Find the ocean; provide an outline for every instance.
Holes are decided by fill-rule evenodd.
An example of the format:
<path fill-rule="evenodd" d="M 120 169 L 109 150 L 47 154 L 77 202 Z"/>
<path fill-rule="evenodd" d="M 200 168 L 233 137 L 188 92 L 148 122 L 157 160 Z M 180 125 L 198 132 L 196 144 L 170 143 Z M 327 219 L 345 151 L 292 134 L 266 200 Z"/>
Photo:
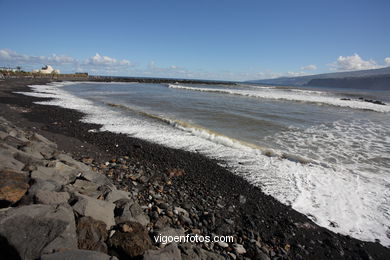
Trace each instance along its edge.
<path fill-rule="evenodd" d="M 167 146 L 203 154 L 218 161 L 223 166 L 257 186 L 266 193 L 306 215 L 318 224 L 331 230 L 367 241 L 377 241 L 386 246 L 390 245 L 390 91 L 370 91 L 347 89 L 307 88 L 266 86 L 242 84 L 234 85 L 162 84 L 74 82 L 64 82 L 30 86 L 34 90 L 23 94 L 54 99 L 37 103 L 75 109 L 85 113 L 84 122 L 101 124 L 103 128 L 90 131 L 108 131 L 127 134 L 131 136 Z M 361 99 L 383 101 L 387 105 L 375 104 Z"/>

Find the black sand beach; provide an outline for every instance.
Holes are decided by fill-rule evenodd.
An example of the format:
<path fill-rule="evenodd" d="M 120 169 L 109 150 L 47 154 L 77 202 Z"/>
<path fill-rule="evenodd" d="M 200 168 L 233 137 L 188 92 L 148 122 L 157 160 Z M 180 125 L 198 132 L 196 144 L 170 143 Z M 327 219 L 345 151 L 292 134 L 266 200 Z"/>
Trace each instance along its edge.
<path fill-rule="evenodd" d="M 70 154 L 75 158 L 89 165 L 112 180 L 118 189 L 126 189 L 132 193 L 141 206 L 152 206 L 145 209 L 150 219 L 150 231 L 159 226 L 182 227 L 188 233 L 199 233 L 203 235 L 234 235 L 236 244 L 242 245 L 245 252 L 232 245 L 208 245 L 198 244 L 197 247 L 213 252 L 228 259 L 383 259 L 390 259 L 390 250 L 377 243 L 365 242 L 346 236 L 334 233 L 317 225 L 304 215 L 282 204 L 221 166 L 215 161 L 198 154 L 164 147 L 120 134 L 90 131 L 92 129 L 99 129 L 99 125 L 84 124 L 79 121 L 83 116 L 80 112 L 51 106 L 33 104 L 40 99 L 12 93 L 16 91 L 29 91 L 28 84 L 46 84 L 50 79 L 7 79 L 0 82 L 0 115 L 21 129 L 37 132 L 57 144 L 58 149 Z M 175 205 L 188 211 L 188 216 L 176 218 L 170 212 Z M 127 257 L 108 244 L 108 254 L 112 253 L 120 258 Z M 16 206 L 20 206 L 31 202 L 22 199 Z M 183 259 L 187 248 L 179 246 Z"/>

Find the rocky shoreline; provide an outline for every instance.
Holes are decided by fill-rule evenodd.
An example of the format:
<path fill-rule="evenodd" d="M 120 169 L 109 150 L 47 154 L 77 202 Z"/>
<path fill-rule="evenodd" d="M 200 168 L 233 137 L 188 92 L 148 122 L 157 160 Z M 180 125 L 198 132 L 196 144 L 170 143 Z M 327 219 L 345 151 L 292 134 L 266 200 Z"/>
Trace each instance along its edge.
<path fill-rule="evenodd" d="M 26 84 L 44 84 L 50 80 L 11 79 L 0 82 L 0 168 L 1 172 L 0 185 L 1 206 L 0 215 L 0 248 L 9 255 L 7 259 L 67 259 L 71 258 L 94 259 L 205 259 L 390 259 L 390 250 L 377 243 L 365 242 L 337 234 L 318 226 L 305 216 L 273 199 L 208 158 L 198 154 L 167 148 L 123 135 L 89 130 L 99 129 L 99 125 L 83 124 L 79 120 L 83 115 L 76 111 L 56 107 L 33 104 L 40 99 L 14 94 L 13 91 L 29 91 Z M 157 243 L 152 237 L 157 234 L 168 235 L 230 235 L 235 238 L 233 243 L 190 243 L 165 245 Z"/>

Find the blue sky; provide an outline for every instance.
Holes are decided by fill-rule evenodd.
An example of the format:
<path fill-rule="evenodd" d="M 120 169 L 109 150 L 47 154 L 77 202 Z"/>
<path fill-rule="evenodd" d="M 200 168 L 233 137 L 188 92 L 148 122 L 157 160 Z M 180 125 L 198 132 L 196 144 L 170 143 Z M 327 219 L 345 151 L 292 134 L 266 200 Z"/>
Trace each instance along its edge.
<path fill-rule="evenodd" d="M 209 0 L 185 1 L 155 0 L 133 1 L 16 1 L 0 0 L 0 66 L 13 66 L 20 65 L 27 70 L 50 64 L 64 72 L 87 71 L 93 74 L 136 76 L 222 79 L 231 80 L 243 80 L 319 73 L 335 71 L 377 68 L 390 65 L 390 1 L 322 0 L 224 1 Z"/>

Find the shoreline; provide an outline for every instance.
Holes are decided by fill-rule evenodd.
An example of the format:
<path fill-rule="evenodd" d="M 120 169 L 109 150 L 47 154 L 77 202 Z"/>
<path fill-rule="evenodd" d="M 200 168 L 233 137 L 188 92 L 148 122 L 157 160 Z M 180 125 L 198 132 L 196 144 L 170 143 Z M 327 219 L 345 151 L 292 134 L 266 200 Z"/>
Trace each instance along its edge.
<path fill-rule="evenodd" d="M 32 104 L 33 102 L 46 99 L 35 98 L 11 93 L 15 91 L 30 91 L 27 85 L 47 83 L 51 80 L 35 80 L 11 79 L 0 82 L 0 115 L 19 127 L 33 130 L 56 143 L 60 149 L 71 154 L 78 159 L 93 158 L 97 166 L 113 158 L 128 156 L 132 164 L 150 174 L 152 178 L 143 184 L 139 193 L 141 203 L 148 203 L 148 186 L 155 181 L 160 184 L 166 181 L 166 173 L 176 169 L 184 173 L 172 179 L 172 184 L 163 186 L 172 194 L 168 203 L 188 208 L 191 214 L 191 223 L 185 223 L 184 227 L 190 230 L 195 229 L 223 235 L 236 235 L 238 243 L 242 244 L 246 250 L 246 254 L 235 256 L 239 258 L 248 257 L 253 259 L 262 253 L 271 258 L 278 257 L 282 259 L 371 259 L 390 259 L 390 250 L 377 243 L 363 242 L 356 239 L 334 233 L 313 223 L 309 218 L 278 201 L 216 163 L 216 161 L 197 154 L 165 147 L 123 135 L 106 132 L 90 133 L 89 129 L 99 129 L 98 125 L 85 124 L 78 121 L 84 115 L 77 111 L 56 107 Z M 132 180 L 120 178 L 114 174 L 111 178 L 118 188 L 135 188 Z M 197 220 L 196 213 L 207 210 L 214 216 L 211 224 Z M 229 248 L 217 248 L 217 252 L 228 256 Z M 157 216 L 157 221 L 162 217 Z"/>

